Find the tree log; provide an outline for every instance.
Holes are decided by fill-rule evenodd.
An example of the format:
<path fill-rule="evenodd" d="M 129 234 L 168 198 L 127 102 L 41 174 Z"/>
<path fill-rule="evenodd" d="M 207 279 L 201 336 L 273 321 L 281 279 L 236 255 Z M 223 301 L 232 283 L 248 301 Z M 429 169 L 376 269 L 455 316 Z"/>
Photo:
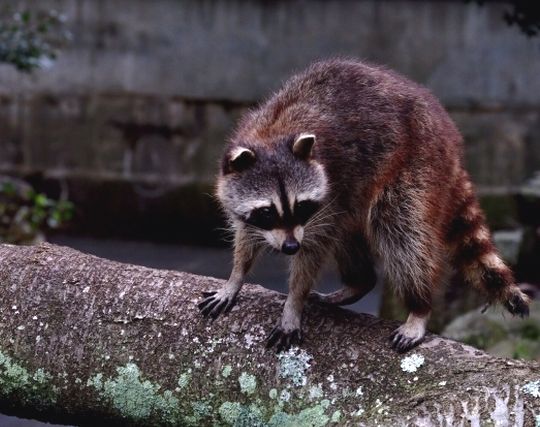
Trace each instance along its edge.
<path fill-rule="evenodd" d="M 495 358 L 466 345 L 430 335 L 422 345 L 405 356 L 391 351 L 387 339 L 397 323 L 325 305 L 310 302 L 304 314 L 305 344 L 278 355 L 264 347 L 265 338 L 279 318 L 284 296 L 255 285 L 246 285 L 231 313 L 211 323 L 201 317 L 196 306 L 203 290 L 212 290 L 222 285 L 222 281 L 179 272 L 159 270 L 105 260 L 63 247 L 46 244 L 29 247 L 0 245 L 0 411 L 50 421 L 86 425 L 229 425 L 242 426 L 409 425 L 538 426 L 540 422 L 540 367 L 538 363 Z"/>

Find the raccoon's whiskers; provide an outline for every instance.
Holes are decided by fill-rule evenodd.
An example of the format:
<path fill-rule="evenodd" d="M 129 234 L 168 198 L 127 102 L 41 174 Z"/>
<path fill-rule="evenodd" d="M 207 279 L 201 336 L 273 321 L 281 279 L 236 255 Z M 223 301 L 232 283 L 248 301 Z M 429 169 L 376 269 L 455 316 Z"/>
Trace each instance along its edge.
<path fill-rule="evenodd" d="M 310 219 L 306 224 L 306 227 L 326 220 L 344 213 L 344 211 L 333 211 L 333 203 L 334 199 L 322 206 Z"/>
<path fill-rule="evenodd" d="M 328 241 L 339 241 L 339 238 L 330 234 L 329 235 L 326 229 L 325 232 L 314 232 L 306 235 L 306 237 L 302 240 L 305 242 L 320 241 L 322 240 L 323 242 Z"/>
<path fill-rule="evenodd" d="M 311 251 L 321 253 L 325 253 L 331 251 L 333 246 L 337 243 L 337 239 L 333 238 L 327 238 L 329 239 L 321 238 L 308 238 L 303 241 L 303 246 L 307 247 Z"/>
<path fill-rule="evenodd" d="M 245 230 L 245 235 L 250 243 L 256 246 L 263 246 L 264 248 L 264 244 L 267 243 L 265 238 L 261 235 L 259 231 L 250 227 L 246 227 Z"/>
<path fill-rule="evenodd" d="M 335 228 L 336 226 L 335 221 L 331 220 L 331 219 L 339 214 L 336 213 L 329 213 L 329 214 L 317 216 L 312 217 L 305 225 L 305 231 L 312 230 L 323 228 Z"/>
<path fill-rule="evenodd" d="M 328 251 L 330 246 L 339 242 L 339 238 L 333 235 L 332 231 L 336 229 L 336 224 L 333 222 L 324 221 L 330 217 L 326 215 L 311 221 L 306 224 L 303 242 L 304 245 L 318 251 Z"/>
<path fill-rule="evenodd" d="M 231 227 L 217 227 L 216 226 L 215 231 L 219 232 L 223 235 L 221 236 L 222 240 L 228 243 L 232 243 L 234 242 L 235 234 L 235 230 Z"/>

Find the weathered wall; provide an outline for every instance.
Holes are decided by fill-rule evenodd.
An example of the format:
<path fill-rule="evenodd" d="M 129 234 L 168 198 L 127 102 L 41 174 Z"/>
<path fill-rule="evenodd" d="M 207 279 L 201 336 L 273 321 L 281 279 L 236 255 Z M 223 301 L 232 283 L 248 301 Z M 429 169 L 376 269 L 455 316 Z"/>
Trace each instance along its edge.
<path fill-rule="evenodd" d="M 39 7 L 53 7 L 65 13 L 74 39 L 51 68 L 27 76 L 0 65 L 0 171 L 28 174 L 43 173 L 47 184 L 63 178 L 77 202 L 89 204 L 95 195 L 110 201 L 92 214 L 85 208 L 87 225 L 94 222 L 94 214 L 113 219 L 113 206 L 130 206 L 134 219 L 126 225 L 130 230 L 151 212 L 166 212 L 186 189 L 193 193 L 194 184 L 210 189 L 223 140 L 242 111 L 278 87 L 282 80 L 315 59 L 336 55 L 350 55 L 385 64 L 430 87 L 452 113 L 467 140 L 467 163 L 477 183 L 487 192 L 504 192 L 540 168 L 540 40 L 527 38 L 515 28 L 510 28 L 502 21 L 503 4 L 479 5 L 459 2 L 295 1 L 175 0 L 42 0 Z M 36 2 L 8 0 L 14 7 L 35 6 Z M 214 209 L 206 197 L 200 204 L 208 210 Z"/>

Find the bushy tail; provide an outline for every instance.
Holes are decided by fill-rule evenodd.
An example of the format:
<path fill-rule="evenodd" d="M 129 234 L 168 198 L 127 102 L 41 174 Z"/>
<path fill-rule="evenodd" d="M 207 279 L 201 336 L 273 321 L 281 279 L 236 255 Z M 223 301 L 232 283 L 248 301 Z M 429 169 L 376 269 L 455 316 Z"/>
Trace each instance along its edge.
<path fill-rule="evenodd" d="M 490 303 L 502 303 L 511 314 L 526 317 L 529 313 L 529 298 L 516 285 L 511 271 L 501 258 L 495 246 L 492 241 L 491 234 L 486 224 L 485 217 L 480 207 L 467 174 L 463 172 L 457 212 L 449 226 L 447 238 L 452 251 L 454 267 L 461 279 L 487 294 Z"/>

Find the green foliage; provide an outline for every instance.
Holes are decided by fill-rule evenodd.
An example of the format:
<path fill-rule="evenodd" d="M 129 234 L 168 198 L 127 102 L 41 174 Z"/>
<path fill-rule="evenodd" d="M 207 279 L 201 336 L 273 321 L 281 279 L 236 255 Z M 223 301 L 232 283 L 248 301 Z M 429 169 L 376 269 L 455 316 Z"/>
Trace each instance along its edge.
<path fill-rule="evenodd" d="M 44 230 L 57 228 L 69 221 L 73 217 L 74 209 L 72 203 L 64 200 L 56 201 L 49 198 L 45 195 L 37 192 L 30 186 L 22 181 L 10 178 L 4 177 L 0 179 L 0 242 L 18 244 L 32 242 Z"/>
<path fill-rule="evenodd" d="M 536 355 L 537 349 L 535 345 L 535 341 L 527 340 L 517 340 L 514 346 L 514 350 L 512 354 L 512 358 L 517 359 L 534 360 Z"/>
<path fill-rule="evenodd" d="M 505 22 L 510 26 L 516 25 L 519 29 L 522 32 L 529 37 L 537 36 L 540 35 L 540 10 L 536 1 L 526 0 L 506 0 L 499 3 L 509 3 L 508 7 L 505 6 L 502 16 Z M 480 5 L 489 4 L 488 0 L 473 0 Z M 469 2 L 471 0 L 465 0 L 465 2 Z"/>
<path fill-rule="evenodd" d="M 520 333 L 523 338 L 533 340 L 539 340 L 540 338 L 540 330 L 539 326 L 533 323 L 525 323 L 521 328 Z"/>
<path fill-rule="evenodd" d="M 477 348 L 485 350 L 508 337 L 508 333 L 505 328 L 496 322 L 490 321 L 486 319 L 483 325 L 487 330 L 487 332 L 483 330 L 475 333 L 471 333 L 461 341 Z"/>
<path fill-rule="evenodd" d="M 516 25 L 525 34 L 529 37 L 540 35 L 540 11 L 538 7 L 538 3 L 530 0 L 514 0 L 512 6 L 513 6 L 512 10 L 505 11 L 504 16 L 505 21 L 511 26 Z"/>
<path fill-rule="evenodd" d="M 64 18 L 54 10 L 46 11 L 36 11 L 26 10 L 21 12 L 12 13 L 0 20 L 0 63 L 7 63 L 13 65 L 20 71 L 27 72 L 46 66 L 57 57 L 57 48 L 70 38 L 70 34 L 64 28 Z"/>

